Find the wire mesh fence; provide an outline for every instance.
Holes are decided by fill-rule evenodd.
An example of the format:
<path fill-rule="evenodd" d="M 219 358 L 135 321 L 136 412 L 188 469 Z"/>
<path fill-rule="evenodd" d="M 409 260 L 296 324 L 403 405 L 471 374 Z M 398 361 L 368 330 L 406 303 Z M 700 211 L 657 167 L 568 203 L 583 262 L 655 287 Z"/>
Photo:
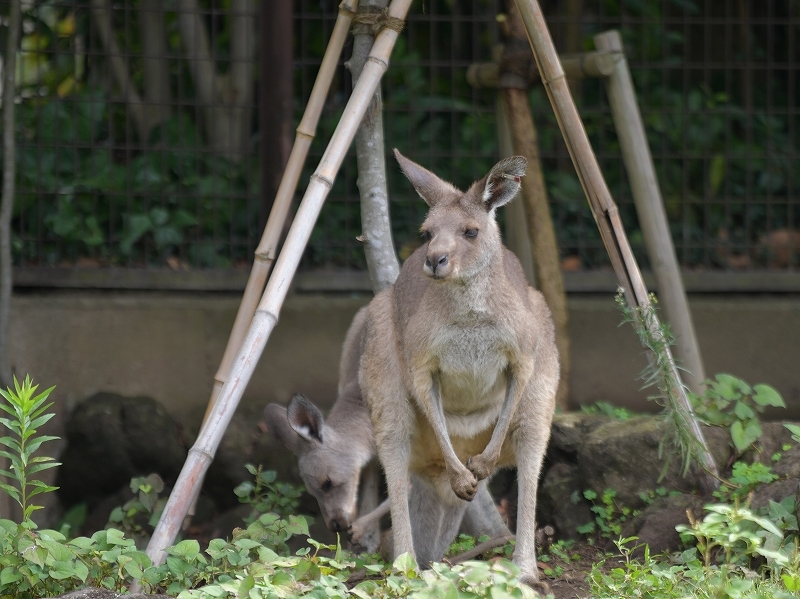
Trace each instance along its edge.
<path fill-rule="evenodd" d="M 309 94 L 338 10 L 336 0 L 293 0 L 293 65 L 270 64 L 258 51 L 258 13 L 270 4 L 248 1 L 64 0 L 25 3 L 23 40 L 17 77 L 19 166 L 13 242 L 16 264 L 30 266 L 167 266 L 178 269 L 247 267 L 264 221 L 259 150 L 264 123 L 258 116 L 258 82 L 275 69 L 293 68 L 295 124 Z M 680 262 L 688 269 L 794 269 L 800 260 L 797 120 L 800 1 L 681 0 L 550 0 L 542 2 L 559 52 L 591 51 L 593 34 L 617 27 L 622 33 Z M 502 35 L 495 16 L 505 8 L 501 0 L 426 0 L 415 3 L 383 84 L 387 143 L 462 187 L 484 174 L 497 159 L 495 91 L 470 87 L 464 74 L 471 63 L 489 60 Z M 533 85 L 530 95 L 564 268 L 576 270 L 606 267 L 606 256 L 543 90 Z M 303 268 L 363 269 L 355 159 L 350 155 L 343 165 L 303 260 Z M 584 80 L 573 85 L 580 112 L 640 259 L 647 263 L 602 81 Z M 394 237 L 402 256 L 414 246 L 425 207 L 387 157 Z M 305 185 L 344 107 L 353 82 L 342 64 L 328 99 L 301 185 Z"/>

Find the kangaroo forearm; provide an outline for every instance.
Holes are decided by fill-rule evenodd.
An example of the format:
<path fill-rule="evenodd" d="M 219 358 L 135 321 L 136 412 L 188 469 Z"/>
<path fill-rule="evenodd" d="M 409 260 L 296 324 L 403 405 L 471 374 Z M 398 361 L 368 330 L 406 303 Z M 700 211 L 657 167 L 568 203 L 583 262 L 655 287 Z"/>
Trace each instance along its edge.
<path fill-rule="evenodd" d="M 390 509 L 390 501 L 386 498 L 380 505 L 370 512 L 362 516 L 355 521 L 353 525 L 354 528 L 358 527 L 363 529 L 373 525 L 385 515 L 389 513 Z"/>
<path fill-rule="evenodd" d="M 499 455 L 508 432 L 512 418 L 515 413 L 524 389 L 517 385 L 518 378 L 513 371 L 509 371 L 506 393 L 500 415 L 496 424 L 489 442 L 482 455 L 491 456 L 496 460 Z"/>

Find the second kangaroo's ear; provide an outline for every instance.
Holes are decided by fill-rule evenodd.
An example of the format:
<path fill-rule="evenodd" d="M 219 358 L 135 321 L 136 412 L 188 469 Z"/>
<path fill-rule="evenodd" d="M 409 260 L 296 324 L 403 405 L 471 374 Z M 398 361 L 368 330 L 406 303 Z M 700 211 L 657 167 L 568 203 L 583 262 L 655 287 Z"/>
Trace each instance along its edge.
<path fill-rule="evenodd" d="M 264 418 L 271 435 L 290 450 L 298 456 L 304 454 L 310 447 L 308 441 L 299 435 L 297 433 L 290 424 L 287 414 L 287 409 L 277 404 L 268 404 L 264 411 Z"/>
<path fill-rule="evenodd" d="M 293 430 L 299 435 L 308 441 L 322 443 L 323 441 L 322 435 L 323 417 L 318 408 L 309 400 L 304 396 L 300 394 L 295 394 L 290 401 L 287 410 L 288 421 Z"/>
<path fill-rule="evenodd" d="M 405 157 L 396 149 L 394 149 L 395 156 L 403 172 L 412 184 L 419 195 L 431 208 L 447 194 L 453 192 L 458 192 L 453 185 L 441 179 L 433 173 Z"/>
<path fill-rule="evenodd" d="M 527 159 L 521 156 L 513 156 L 502 160 L 494 166 L 486 177 L 482 198 L 486 210 L 492 210 L 504 205 L 513 199 L 521 188 L 521 177 L 525 175 L 527 167 Z"/>

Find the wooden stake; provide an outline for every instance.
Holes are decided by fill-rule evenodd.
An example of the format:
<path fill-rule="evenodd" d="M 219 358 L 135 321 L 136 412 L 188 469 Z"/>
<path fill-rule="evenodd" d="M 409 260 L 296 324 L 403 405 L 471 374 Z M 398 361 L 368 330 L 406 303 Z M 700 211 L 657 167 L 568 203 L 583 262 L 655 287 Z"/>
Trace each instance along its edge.
<path fill-rule="evenodd" d="M 683 378 L 690 390 L 697 395 L 703 393 L 706 376 L 682 279 L 653 163 L 620 34 L 616 31 L 609 31 L 594 36 L 595 44 L 599 50 L 616 53 L 614 68 L 605 81 L 611 109 L 639 220 L 658 289 L 658 295 L 676 338 L 675 349 L 676 356 L 684 368 Z"/>
<path fill-rule="evenodd" d="M 343 115 L 314 174 L 305 193 L 263 296 L 256 310 L 251 324 L 226 380 L 209 416 L 189 454 L 147 548 L 147 553 L 154 564 L 162 564 L 166 557 L 165 549 L 174 542 L 176 535 L 218 446 L 273 329 L 277 323 L 281 307 L 314 225 L 357 129 L 388 66 L 388 60 L 399 34 L 391 25 L 404 19 L 413 0 L 392 0 L 388 10 L 388 17 L 393 20 L 379 33 L 360 78 L 344 110 Z"/>
<path fill-rule="evenodd" d="M 556 398 L 559 408 L 567 409 L 569 388 L 570 356 L 567 306 L 557 240 L 555 234 L 539 152 L 536 128 L 531 113 L 527 90 L 527 83 L 512 74 L 501 74 L 500 81 L 502 98 L 510 121 L 514 152 L 528 158 L 528 170 L 522 181 L 522 198 L 532 246 L 533 264 L 537 280 L 537 285 L 552 313 L 561 365 L 559 385 Z M 512 0 L 508 0 L 507 34 L 510 45 L 525 43 L 525 30 L 518 11 Z"/>
<path fill-rule="evenodd" d="M 629 306 L 636 309 L 647 309 L 650 304 L 647 290 L 623 229 L 618 209 L 611 196 L 571 96 L 567 82 L 541 9 L 536 0 L 516 0 L 523 20 L 531 47 L 567 147 L 588 200 L 613 266 Z M 706 492 L 718 487 L 718 470 L 698 422 L 693 416 L 693 411 L 668 347 L 665 347 L 673 380 L 678 382 L 675 394 L 688 418 L 691 431 L 700 449 L 696 455 L 701 467 L 708 473 L 700 477 L 700 482 Z M 652 332 L 660 335 L 658 318 L 652 318 Z"/>

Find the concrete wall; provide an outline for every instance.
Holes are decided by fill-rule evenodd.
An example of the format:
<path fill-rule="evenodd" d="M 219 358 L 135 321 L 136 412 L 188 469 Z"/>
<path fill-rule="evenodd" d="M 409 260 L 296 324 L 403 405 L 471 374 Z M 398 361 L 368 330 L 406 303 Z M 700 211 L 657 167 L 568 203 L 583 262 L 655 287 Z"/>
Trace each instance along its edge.
<path fill-rule="evenodd" d="M 126 395 L 148 395 L 160 401 L 180 420 L 194 420 L 202 413 L 241 297 L 236 293 L 124 292 L 54 291 L 20 293 L 14 296 L 11 337 L 13 367 L 18 376 L 28 373 L 43 386 L 57 385 L 53 396 L 58 414 L 51 431 L 59 435 L 64 415 L 78 402 L 99 391 L 111 391 Z M 800 302 L 792 296 L 692 296 L 690 301 L 708 374 L 730 372 L 753 384 L 763 382 L 777 387 L 791 408 L 785 415 L 800 418 Z M 323 406 L 334 399 L 340 345 L 353 314 L 370 299 L 367 295 L 297 294 L 288 297 L 278 324 L 242 402 L 261 406 L 270 401 L 286 402 L 293 392 L 301 391 Z M 569 298 L 572 359 L 571 402 L 575 405 L 603 400 L 643 410 L 654 409 L 636 378 L 647 362 L 630 325 L 618 326 L 621 319 L 610 294 L 600 296 L 580 294 Z"/>

